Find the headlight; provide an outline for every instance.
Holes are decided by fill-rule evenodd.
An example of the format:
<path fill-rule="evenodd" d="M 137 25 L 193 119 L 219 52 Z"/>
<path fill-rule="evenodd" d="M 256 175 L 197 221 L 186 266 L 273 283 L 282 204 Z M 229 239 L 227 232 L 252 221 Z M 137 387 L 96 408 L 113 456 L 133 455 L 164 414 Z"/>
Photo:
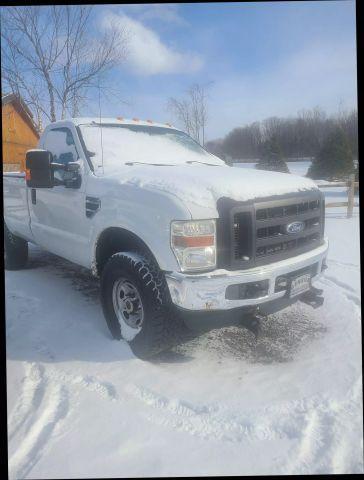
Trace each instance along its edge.
<path fill-rule="evenodd" d="M 171 223 L 171 245 L 180 267 L 182 271 L 194 271 L 212 269 L 216 267 L 216 220 L 201 220 L 199 221 L 175 221 Z"/>

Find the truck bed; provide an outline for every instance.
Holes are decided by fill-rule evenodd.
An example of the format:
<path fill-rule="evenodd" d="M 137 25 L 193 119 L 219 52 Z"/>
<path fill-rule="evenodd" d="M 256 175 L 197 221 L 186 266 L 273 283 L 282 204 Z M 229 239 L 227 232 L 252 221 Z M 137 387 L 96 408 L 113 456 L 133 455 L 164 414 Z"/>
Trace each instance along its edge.
<path fill-rule="evenodd" d="M 25 172 L 3 172 L 4 219 L 8 227 L 15 235 L 31 241 L 33 237 L 30 226 L 30 215 L 28 203 L 28 198 L 29 194 L 26 185 L 25 176 Z"/>

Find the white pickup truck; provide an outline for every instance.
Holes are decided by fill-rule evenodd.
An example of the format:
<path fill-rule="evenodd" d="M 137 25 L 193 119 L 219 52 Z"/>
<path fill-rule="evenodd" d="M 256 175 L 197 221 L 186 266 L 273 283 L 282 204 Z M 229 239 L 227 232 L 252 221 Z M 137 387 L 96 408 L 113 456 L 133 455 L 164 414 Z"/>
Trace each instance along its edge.
<path fill-rule="evenodd" d="M 127 341 L 135 354 L 141 358 L 147 358 L 169 347 L 175 340 L 175 333 L 181 324 L 204 329 L 235 323 L 239 319 L 275 312 L 300 299 L 315 306 L 322 304 L 321 292 L 312 285 L 326 267 L 328 242 L 324 235 L 324 198 L 312 180 L 292 175 L 231 167 L 205 150 L 187 134 L 167 124 L 117 118 L 78 118 L 49 124 L 40 138 L 39 149 L 27 151 L 25 173 L 4 173 L 4 212 L 5 268 L 11 269 L 23 268 L 28 258 L 28 241 L 90 270 L 101 279 L 101 300 L 106 321 L 113 337 Z"/>

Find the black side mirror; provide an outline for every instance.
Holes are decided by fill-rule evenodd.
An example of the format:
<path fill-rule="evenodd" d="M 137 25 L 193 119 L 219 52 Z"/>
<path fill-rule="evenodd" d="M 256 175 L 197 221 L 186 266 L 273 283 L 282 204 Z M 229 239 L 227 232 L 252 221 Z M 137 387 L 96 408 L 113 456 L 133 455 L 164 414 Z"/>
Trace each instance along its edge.
<path fill-rule="evenodd" d="M 65 165 L 65 172 L 69 172 L 69 177 L 64 179 L 64 184 L 66 188 L 80 188 L 81 184 L 81 176 L 79 172 L 80 170 L 80 165 L 76 162 L 70 162 Z"/>
<path fill-rule="evenodd" d="M 65 171 L 70 172 L 79 172 L 80 168 L 80 165 L 76 162 L 68 162 L 65 167 Z"/>
<path fill-rule="evenodd" d="M 55 177 L 54 180 L 54 185 L 57 186 L 62 185 L 68 188 L 80 188 L 81 184 L 80 165 L 76 162 L 60 163 L 54 162 L 50 164 L 53 171 L 58 171 L 60 170 L 64 172 L 62 181 Z"/>
<path fill-rule="evenodd" d="M 26 156 L 26 182 L 28 187 L 35 188 L 52 188 L 54 185 L 54 178 L 53 169 L 51 168 L 52 156 L 51 152 L 44 150 L 31 150 L 27 151 Z"/>

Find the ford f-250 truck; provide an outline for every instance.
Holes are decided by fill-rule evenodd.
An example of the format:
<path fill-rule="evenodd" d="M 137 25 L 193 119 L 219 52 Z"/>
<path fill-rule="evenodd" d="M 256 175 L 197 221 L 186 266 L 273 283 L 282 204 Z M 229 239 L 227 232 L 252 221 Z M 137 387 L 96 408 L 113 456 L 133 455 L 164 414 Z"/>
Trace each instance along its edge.
<path fill-rule="evenodd" d="M 9 269 L 22 268 L 28 259 L 28 241 L 90 270 L 101 279 L 101 302 L 108 327 L 115 338 L 125 340 L 138 357 L 147 358 L 169 347 L 181 322 L 190 327 L 210 328 L 234 323 L 239 318 L 263 315 L 277 311 L 298 300 L 317 306 L 324 300 L 313 285 L 325 268 L 328 242 L 324 235 L 324 198 L 312 180 L 294 175 L 230 167 L 220 159 L 206 151 L 187 134 L 167 124 L 117 118 L 79 118 L 49 124 L 41 136 L 38 149 L 26 152 L 26 173 L 4 173 L 4 214 L 5 266 Z"/>

